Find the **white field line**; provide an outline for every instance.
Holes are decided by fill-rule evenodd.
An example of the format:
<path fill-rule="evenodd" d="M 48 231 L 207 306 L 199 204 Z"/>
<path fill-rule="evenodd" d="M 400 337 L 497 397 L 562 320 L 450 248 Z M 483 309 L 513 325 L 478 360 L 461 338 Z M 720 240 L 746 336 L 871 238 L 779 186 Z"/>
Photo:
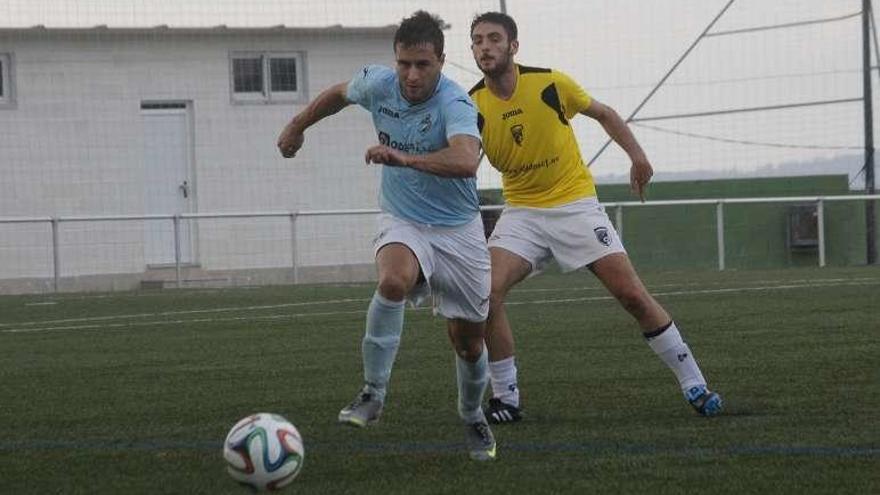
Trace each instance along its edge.
<path fill-rule="evenodd" d="M 276 309 L 294 307 L 348 303 L 351 302 L 369 302 L 369 299 L 355 298 L 350 299 L 341 299 L 325 300 L 269 305 L 246 306 L 174 311 L 150 313 L 144 313 L 75 318 L 49 320 L 26 322 L 20 322 L 12 324 L 6 324 L 0 323 L 0 328 L 6 327 L 66 323 L 101 321 L 106 321 L 120 319 L 129 319 L 152 318 L 166 316 L 172 316 L 196 314 L 259 310 Z"/>
<path fill-rule="evenodd" d="M 168 291 L 134 291 L 126 291 L 103 293 L 51 293 L 41 295 L 50 302 L 66 302 L 78 300 L 113 299 L 139 299 L 161 297 L 169 297 Z M 194 288 L 174 289 L 174 296 L 182 296 L 193 294 L 222 293 L 228 291 L 236 291 L 259 290 L 264 289 L 268 286 L 256 286 L 245 285 L 241 286 L 208 288 Z M 350 283 L 348 284 L 339 283 L 325 285 L 330 288 L 354 288 L 363 286 L 363 283 Z M 30 304 L 41 304 L 39 303 L 27 303 Z"/>
<path fill-rule="evenodd" d="M 880 279 L 865 279 L 857 281 L 849 280 L 820 283 L 792 284 L 769 286 L 737 287 L 706 289 L 687 290 L 659 292 L 650 292 L 655 297 L 668 297 L 726 293 L 787 290 L 806 288 L 816 288 L 842 286 L 855 286 L 880 285 Z M 588 301 L 611 300 L 612 296 L 602 296 L 538 300 L 506 302 L 506 305 L 543 304 L 550 303 L 562 303 Z"/>
<path fill-rule="evenodd" d="M 257 311 L 272 309 L 357 302 L 367 302 L 367 299 L 353 298 L 258 306 L 228 307 L 208 309 L 162 312 L 55 320 L 20 322 L 13 324 L 0 324 L 0 327 L 12 327 L 0 329 L 1 333 L 26 333 L 63 330 L 112 329 L 176 325 L 195 323 L 218 323 L 234 321 L 252 321 L 292 319 L 306 317 L 365 314 L 366 308 L 355 310 L 296 313 L 273 315 L 231 316 L 166 320 L 153 320 L 157 317 L 218 313 L 226 313 L 236 311 Z M 792 283 L 776 285 L 719 288 L 652 292 L 654 297 L 670 297 L 728 293 L 778 291 L 843 286 L 863 286 L 880 285 L 880 279 L 862 278 L 864 279 L 837 279 L 798 281 L 803 283 Z M 551 304 L 595 301 L 614 300 L 610 295 L 570 298 L 557 298 L 521 301 L 507 301 L 507 305 Z M 149 319 L 147 321 L 111 323 L 120 319 Z M 562 288 L 558 290 L 572 291 L 572 288 Z M 81 323 L 70 325 L 63 325 L 66 323 Z"/>
<path fill-rule="evenodd" d="M 880 280 L 879 278 L 864 277 L 859 278 L 841 278 L 789 280 L 783 281 L 787 284 L 803 285 L 828 284 L 834 284 L 844 282 L 870 282 Z M 568 291 L 597 291 L 606 292 L 604 286 L 598 285 L 593 286 L 565 287 L 520 289 L 515 289 L 514 292 L 519 293 L 549 292 Z M 705 281 L 707 282 L 693 282 L 658 284 L 647 284 L 649 292 L 656 296 L 655 290 L 660 288 L 677 287 L 697 287 L 716 286 L 724 284 L 731 285 L 735 283 L 721 281 L 717 282 Z M 770 284 L 779 284 L 780 280 L 760 280 L 754 281 L 750 280 L 741 282 L 747 284 L 764 286 Z"/>
<path fill-rule="evenodd" d="M 41 302 L 24 303 L 25 306 L 51 305 L 79 300 L 110 299 L 140 299 L 156 297 L 169 297 L 168 292 L 157 291 L 155 292 L 126 292 L 93 294 L 85 293 L 77 294 L 73 293 L 51 294 L 42 295 L 48 300 Z M 175 289 L 174 297 L 181 297 L 191 294 L 221 293 L 227 291 L 259 290 L 265 288 L 260 286 L 237 286 L 239 287 L 186 289 Z M 601 284 L 591 286 L 522 289 L 518 288 L 514 292 L 542 292 L 565 291 L 605 291 Z M 667 287 L 710 286 L 730 283 L 722 281 L 716 282 L 707 281 L 703 282 L 687 282 L 660 284 L 650 284 L 649 290 Z M 871 278 L 848 278 L 846 279 L 812 279 L 788 280 L 787 283 L 809 283 L 846 280 L 850 281 L 875 280 Z M 371 283 L 336 284 L 328 286 L 335 288 L 356 288 L 363 287 L 374 288 Z M 742 283 L 757 284 L 761 285 L 779 283 L 779 280 L 749 280 Z M 589 270 L 582 269 L 585 275 Z"/>
<path fill-rule="evenodd" d="M 215 318 L 199 318 L 155 321 L 157 320 L 135 322 L 87 324 L 51 327 L 15 328 L 2 330 L 1 333 L 28 333 L 49 331 L 66 330 L 109 329 L 123 329 L 142 327 L 152 327 L 200 323 L 217 323 L 237 321 L 259 321 L 292 319 L 300 317 L 329 316 L 351 314 L 365 314 L 367 310 L 359 309 L 360 310 L 299 313 L 274 315 L 230 316 Z"/>

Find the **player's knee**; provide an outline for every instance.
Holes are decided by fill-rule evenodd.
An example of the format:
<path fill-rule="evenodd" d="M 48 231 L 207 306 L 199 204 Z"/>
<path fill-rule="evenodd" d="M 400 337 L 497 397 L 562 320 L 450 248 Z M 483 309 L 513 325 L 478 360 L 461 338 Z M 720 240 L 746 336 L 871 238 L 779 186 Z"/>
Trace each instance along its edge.
<path fill-rule="evenodd" d="M 400 301 L 404 299 L 409 289 L 406 278 L 398 274 L 387 274 L 382 276 L 381 275 L 378 285 L 378 292 L 385 298 L 392 301 Z"/>
<path fill-rule="evenodd" d="M 470 362 L 476 362 L 480 357 L 483 351 L 482 340 L 475 340 L 471 339 L 467 341 L 458 343 L 456 346 L 456 352 L 461 359 Z"/>

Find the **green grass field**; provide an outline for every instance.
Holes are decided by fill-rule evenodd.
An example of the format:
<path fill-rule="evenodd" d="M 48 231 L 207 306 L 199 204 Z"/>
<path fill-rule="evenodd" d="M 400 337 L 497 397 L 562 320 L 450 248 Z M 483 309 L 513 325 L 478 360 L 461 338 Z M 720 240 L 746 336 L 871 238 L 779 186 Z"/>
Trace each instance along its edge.
<path fill-rule="evenodd" d="M 442 321 L 426 311 L 407 311 L 405 329 L 382 422 L 361 431 L 336 425 L 337 411 L 353 397 L 361 382 L 360 342 L 371 285 L 288 287 L 0 297 L 0 490 L 1 494 L 52 493 L 113 494 L 247 494 L 225 474 L 220 445 L 228 429 L 241 417 L 259 411 L 275 412 L 290 418 L 305 437 L 305 469 L 287 492 L 316 494 L 661 493 L 880 493 L 880 269 L 861 267 L 749 272 L 648 273 L 645 282 L 676 319 L 712 386 L 724 395 L 727 413 L 711 420 L 696 416 L 682 398 L 673 376 L 643 343 L 636 326 L 589 274 L 547 275 L 526 282 L 512 293 L 509 313 L 518 338 L 520 381 L 527 418 L 522 424 L 495 428 L 500 457 L 493 464 L 469 461 L 455 409 L 454 360 Z"/>

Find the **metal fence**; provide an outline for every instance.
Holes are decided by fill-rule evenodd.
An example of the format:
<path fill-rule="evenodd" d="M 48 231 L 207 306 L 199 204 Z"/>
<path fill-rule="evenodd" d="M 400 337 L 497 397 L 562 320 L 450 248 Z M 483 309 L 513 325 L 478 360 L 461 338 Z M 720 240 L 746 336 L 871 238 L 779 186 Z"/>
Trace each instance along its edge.
<path fill-rule="evenodd" d="M 349 209 L 342 210 L 200 213 L 153 215 L 125 215 L 36 217 L 0 218 L 0 228 L 14 224 L 45 224 L 51 232 L 51 246 L 45 246 L 51 253 L 51 289 L 58 292 L 60 280 L 65 276 L 62 253 L 65 245 L 61 230 L 61 224 L 99 222 L 141 222 L 152 221 L 169 222 L 173 230 L 174 256 L 174 286 L 182 287 L 181 225 L 184 221 L 202 219 L 243 219 L 276 218 L 287 219 L 289 227 L 290 266 L 282 267 L 292 270 L 292 283 L 301 283 L 299 274 L 303 266 L 300 260 L 300 248 L 303 241 L 298 226 L 303 219 L 319 217 L 341 217 L 348 218 L 380 214 L 378 209 Z M 828 203 L 880 200 L 880 195 L 849 195 L 845 196 L 816 196 L 752 198 L 726 198 L 710 199 L 604 203 L 605 208 L 613 212 L 611 216 L 621 237 L 626 237 L 625 210 L 663 206 L 715 205 L 715 223 L 717 270 L 727 269 L 727 256 L 725 252 L 725 206 L 741 204 L 770 204 L 775 203 L 806 204 L 815 205 L 817 242 L 817 264 L 820 268 L 826 265 L 826 225 L 825 210 Z M 484 218 L 495 216 L 504 205 L 483 206 Z M 352 247 L 369 250 L 369 245 Z"/>

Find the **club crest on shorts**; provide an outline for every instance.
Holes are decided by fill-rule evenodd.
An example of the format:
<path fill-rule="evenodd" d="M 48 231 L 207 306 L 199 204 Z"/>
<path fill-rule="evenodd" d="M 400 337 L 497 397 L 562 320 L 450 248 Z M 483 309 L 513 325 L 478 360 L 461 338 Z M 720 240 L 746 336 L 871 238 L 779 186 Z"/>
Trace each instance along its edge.
<path fill-rule="evenodd" d="M 608 228 L 604 227 L 597 227 L 593 229 L 598 241 L 605 246 L 610 246 L 611 242 L 611 237 Z"/>

